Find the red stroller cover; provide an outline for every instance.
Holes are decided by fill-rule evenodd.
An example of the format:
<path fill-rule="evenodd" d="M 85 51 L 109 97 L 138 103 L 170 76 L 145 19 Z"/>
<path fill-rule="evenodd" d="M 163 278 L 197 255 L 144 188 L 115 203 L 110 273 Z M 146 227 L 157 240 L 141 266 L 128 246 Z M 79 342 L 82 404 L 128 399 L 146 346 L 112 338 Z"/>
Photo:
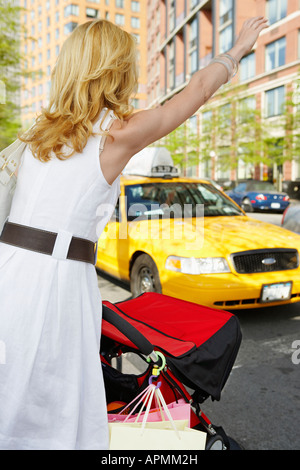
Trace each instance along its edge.
<path fill-rule="evenodd" d="M 228 312 L 207 307 L 181 300 L 161 294 L 150 292 L 141 295 L 136 298 L 114 304 L 104 300 L 103 304 L 116 312 L 138 330 L 154 347 L 165 355 L 168 367 L 182 383 L 193 390 L 202 392 L 216 400 L 220 400 L 221 392 L 227 380 L 237 355 L 242 337 L 238 320 L 236 316 Z M 127 337 L 109 323 L 103 320 L 102 325 L 102 335 L 106 336 L 121 344 L 133 349 L 138 349 Z"/>

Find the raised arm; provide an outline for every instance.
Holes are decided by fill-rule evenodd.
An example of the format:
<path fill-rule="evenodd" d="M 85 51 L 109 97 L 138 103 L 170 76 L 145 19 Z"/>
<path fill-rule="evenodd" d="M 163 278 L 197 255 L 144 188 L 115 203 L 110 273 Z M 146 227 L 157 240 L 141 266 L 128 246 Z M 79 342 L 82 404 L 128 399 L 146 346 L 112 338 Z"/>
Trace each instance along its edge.
<path fill-rule="evenodd" d="M 153 109 L 137 112 L 132 115 L 123 123 L 115 122 L 110 131 L 113 139 L 107 139 L 101 159 L 102 170 L 108 182 L 112 182 L 122 170 L 132 155 L 174 130 L 195 113 L 202 105 L 206 103 L 221 86 L 227 82 L 230 77 L 229 71 L 233 61 L 239 62 L 243 56 L 250 52 L 260 33 L 267 25 L 267 20 L 263 17 L 256 17 L 245 21 L 243 26 L 234 46 L 228 53 L 233 59 L 226 57 L 221 58 L 221 63 L 213 61 L 206 67 L 195 73 L 186 87 L 163 105 Z"/>

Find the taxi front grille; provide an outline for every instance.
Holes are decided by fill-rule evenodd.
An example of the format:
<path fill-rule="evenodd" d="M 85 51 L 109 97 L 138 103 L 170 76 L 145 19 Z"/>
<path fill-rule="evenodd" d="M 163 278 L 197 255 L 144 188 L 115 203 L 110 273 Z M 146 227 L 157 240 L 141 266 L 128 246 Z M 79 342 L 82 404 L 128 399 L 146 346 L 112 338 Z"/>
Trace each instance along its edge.
<path fill-rule="evenodd" d="M 269 250 L 257 250 L 235 253 L 231 255 L 233 264 L 236 271 L 238 273 L 244 274 L 259 273 L 288 270 L 299 268 L 299 257 L 297 249 L 271 249 Z"/>
<path fill-rule="evenodd" d="M 245 306 L 249 306 L 254 308 L 260 305 L 261 305 L 260 298 L 250 298 L 248 299 L 231 300 L 215 301 L 214 304 L 217 307 L 224 307 L 229 309 L 235 309 L 242 308 Z M 291 300 L 294 301 L 300 301 L 300 291 L 299 293 L 295 293 L 291 295 Z"/>

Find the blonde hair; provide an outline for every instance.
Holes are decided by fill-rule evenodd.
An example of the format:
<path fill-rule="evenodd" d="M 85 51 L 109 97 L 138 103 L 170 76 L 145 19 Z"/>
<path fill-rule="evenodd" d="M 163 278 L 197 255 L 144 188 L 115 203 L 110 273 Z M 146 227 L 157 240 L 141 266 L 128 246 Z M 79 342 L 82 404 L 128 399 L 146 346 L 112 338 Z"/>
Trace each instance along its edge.
<path fill-rule="evenodd" d="M 33 127 L 18 137 L 24 142 L 28 143 L 34 156 L 44 162 L 50 160 L 52 151 L 60 160 L 70 157 L 76 152 L 82 152 L 90 135 L 93 135 L 93 124 L 100 112 L 105 107 L 113 111 L 119 119 L 123 120 L 133 112 L 130 100 L 136 91 L 138 78 L 136 56 L 136 46 L 135 39 L 128 33 L 109 21 L 101 19 L 88 22 L 77 26 L 64 43 L 51 76 L 51 86 L 49 103 L 47 107 L 43 108 Z M 70 147 L 72 152 L 67 155 L 63 152 L 63 145 Z"/>

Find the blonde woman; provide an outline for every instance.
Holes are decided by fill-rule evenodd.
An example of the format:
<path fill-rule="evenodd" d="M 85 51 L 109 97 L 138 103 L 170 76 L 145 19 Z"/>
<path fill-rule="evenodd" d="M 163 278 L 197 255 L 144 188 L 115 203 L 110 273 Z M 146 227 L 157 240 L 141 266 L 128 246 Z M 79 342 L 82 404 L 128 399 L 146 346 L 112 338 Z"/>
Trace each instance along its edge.
<path fill-rule="evenodd" d="M 5 360 L 0 365 L 0 449 L 107 449 L 109 444 L 105 397 L 99 353 L 102 308 L 94 262 L 94 245 L 110 217 L 119 194 L 119 175 L 131 156 L 173 130 L 191 116 L 233 75 L 241 58 L 252 48 L 260 33 L 266 26 L 266 18 L 256 17 L 246 21 L 234 46 L 227 54 L 216 57 L 207 67 L 195 73 L 186 88 L 161 107 L 133 113 L 129 103 L 137 86 L 137 72 L 135 42 L 129 34 L 106 20 L 91 21 L 77 27 L 64 44 L 53 72 L 49 106 L 41 112 L 33 128 L 23 135 L 22 139 L 28 143 L 19 169 L 17 186 L 9 219 L 3 230 L 0 241 L 0 341 L 5 347 Z"/>

